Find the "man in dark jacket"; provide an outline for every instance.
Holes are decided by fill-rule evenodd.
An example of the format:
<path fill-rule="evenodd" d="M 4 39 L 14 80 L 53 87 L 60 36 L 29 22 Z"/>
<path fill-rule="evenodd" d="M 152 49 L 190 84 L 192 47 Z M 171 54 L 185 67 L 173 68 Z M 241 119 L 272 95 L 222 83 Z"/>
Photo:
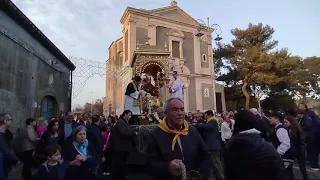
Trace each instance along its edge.
<path fill-rule="evenodd" d="M 15 154 L 8 144 L 7 145 L 5 134 L 6 130 L 11 126 L 12 120 L 11 116 L 7 114 L 0 114 L 0 153 L 2 153 L 3 159 L 3 169 L 4 175 L 2 175 L 6 178 L 8 175 L 12 166 L 17 164 L 19 161 L 18 157 Z"/>
<path fill-rule="evenodd" d="M 208 147 L 208 148 L 211 153 L 211 157 L 214 175 L 217 180 L 221 180 L 224 179 L 224 174 L 221 161 L 221 153 L 220 155 L 221 149 L 221 136 L 219 131 L 219 127 L 217 118 L 214 117 L 214 114 L 212 110 L 209 110 L 205 112 L 205 118 L 207 119 L 207 123 L 203 124 L 197 124 L 196 126 L 201 135 L 205 142 Z"/>
<path fill-rule="evenodd" d="M 264 118 L 263 118 L 256 108 L 251 108 L 250 111 L 252 112 L 256 119 L 258 124 L 257 130 L 261 131 L 260 132 L 260 134 L 265 140 L 269 141 L 269 132 L 270 130 L 269 121 L 268 121 Z"/>
<path fill-rule="evenodd" d="M 74 120 L 74 116 L 73 113 L 69 112 L 68 112 L 66 116 L 62 118 L 64 119 L 60 121 L 60 125 L 59 127 L 61 130 L 63 136 L 65 140 L 70 140 L 71 135 L 73 130 L 78 126 L 77 122 Z"/>
<path fill-rule="evenodd" d="M 320 119 L 313 110 L 308 108 L 306 104 L 299 104 L 299 109 L 300 109 L 306 112 L 307 115 L 314 121 L 319 123 Z"/>
<path fill-rule="evenodd" d="M 154 178 L 161 180 L 170 179 L 176 177 L 180 179 L 187 174 L 190 175 L 190 171 L 198 173 L 192 175 L 197 176 L 197 179 L 207 180 L 210 172 L 210 162 L 209 153 L 206 145 L 198 132 L 193 126 L 189 126 L 185 119 L 184 106 L 182 100 L 175 98 L 170 98 L 165 104 L 165 112 L 166 118 L 161 122 L 160 126 L 155 129 L 150 136 L 150 139 L 147 150 L 148 160 L 148 167 L 150 168 L 150 172 Z"/>
<path fill-rule="evenodd" d="M 132 150 L 133 146 L 133 139 L 136 134 L 137 136 L 137 132 L 135 128 L 131 128 L 128 122 L 131 118 L 133 113 L 129 110 L 125 110 L 122 115 L 121 117 L 116 123 L 113 128 L 111 132 L 111 138 L 112 158 L 113 156 L 112 163 L 112 179 L 119 180 L 123 180 L 126 175 L 126 162 L 130 151 Z"/>
<path fill-rule="evenodd" d="M 4 160 L 3 154 L 0 152 L 0 180 L 5 180 L 6 179 L 5 174 L 3 162 Z"/>
<path fill-rule="evenodd" d="M 312 121 L 312 119 L 308 116 L 306 111 L 302 110 L 298 109 L 300 110 L 297 110 L 297 114 L 298 122 L 300 126 L 304 133 L 305 133 L 306 137 L 307 144 L 308 144 L 308 140 L 309 140 L 313 124 Z"/>
<path fill-rule="evenodd" d="M 100 125 L 100 120 L 101 122 L 100 116 L 96 115 L 93 115 L 92 118 L 92 124 L 88 127 L 87 132 L 88 133 L 87 137 L 88 141 L 94 145 L 96 150 L 98 154 L 97 156 L 102 160 L 104 153 L 104 145 L 102 131 Z M 97 167 L 94 172 L 97 173 L 98 167 Z M 100 163 L 102 162 L 97 162 L 98 165 L 102 164 Z"/>
<path fill-rule="evenodd" d="M 311 168 L 312 171 L 315 172 L 320 173 L 319 168 L 318 162 L 320 151 L 320 124 L 319 124 L 315 127 L 315 131 L 312 132 L 310 142 L 310 146 L 311 144 L 310 150 L 308 156 Z"/>
<path fill-rule="evenodd" d="M 87 137 L 90 142 L 94 145 L 99 153 L 100 153 L 99 156 L 103 157 L 103 151 L 104 147 L 103 140 L 102 131 L 100 125 L 100 116 L 96 115 L 93 115 L 92 118 L 92 124 L 88 127 L 87 132 L 88 133 Z"/>
<path fill-rule="evenodd" d="M 264 140 L 260 135 L 260 131 L 256 130 L 259 126 L 256 119 L 252 113 L 246 110 L 240 110 L 235 116 L 235 121 L 234 134 L 227 144 L 225 150 L 224 154 L 225 172 L 226 179 L 234 180 L 255 179 L 266 179 L 283 180 L 288 179 L 283 162 L 274 147 L 269 143 Z"/>

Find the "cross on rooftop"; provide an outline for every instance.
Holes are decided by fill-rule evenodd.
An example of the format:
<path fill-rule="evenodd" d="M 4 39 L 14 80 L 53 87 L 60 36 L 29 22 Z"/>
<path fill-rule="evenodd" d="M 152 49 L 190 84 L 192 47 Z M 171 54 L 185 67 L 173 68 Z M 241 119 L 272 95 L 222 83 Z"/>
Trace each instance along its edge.
<path fill-rule="evenodd" d="M 176 0 L 172 0 L 170 4 L 172 6 L 177 6 L 177 1 Z"/>

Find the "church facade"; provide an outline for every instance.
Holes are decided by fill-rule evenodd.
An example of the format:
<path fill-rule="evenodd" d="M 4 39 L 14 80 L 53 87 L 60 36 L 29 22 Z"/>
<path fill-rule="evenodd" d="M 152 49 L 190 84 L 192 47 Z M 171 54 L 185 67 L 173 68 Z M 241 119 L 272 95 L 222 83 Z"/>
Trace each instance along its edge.
<path fill-rule="evenodd" d="M 184 89 L 185 108 L 186 112 L 194 112 L 198 110 L 203 111 L 211 109 L 220 112 L 226 109 L 224 91 L 223 86 L 215 82 L 212 43 L 212 36 L 206 29 L 200 30 L 201 25 L 178 6 L 177 2 L 173 1 L 170 6 L 151 10 L 139 9 L 128 7 L 125 11 L 121 19 L 123 36 L 112 42 L 109 48 L 109 58 L 107 62 L 106 93 L 104 104 L 104 110 L 105 114 L 115 113 L 118 114 L 122 113 L 124 109 L 124 94 L 126 86 L 131 80 L 133 76 L 132 67 L 136 65 L 133 62 L 136 53 L 142 46 L 153 47 L 148 49 L 158 49 L 162 47 L 169 52 L 168 62 L 170 63 L 170 69 L 169 74 L 177 70 L 179 78 L 183 81 Z M 201 38 L 196 36 L 200 31 L 204 34 Z M 166 97 L 170 98 L 170 93 L 166 92 Z"/>

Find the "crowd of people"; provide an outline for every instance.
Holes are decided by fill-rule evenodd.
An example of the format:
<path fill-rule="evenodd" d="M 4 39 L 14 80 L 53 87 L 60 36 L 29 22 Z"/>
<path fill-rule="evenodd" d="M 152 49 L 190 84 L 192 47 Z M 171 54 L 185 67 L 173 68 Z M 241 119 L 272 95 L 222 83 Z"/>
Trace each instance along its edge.
<path fill-rule="evenodd" d="M 23 143 L 21 147 L 23 150 L 23 167 L 21 177 L 26 180 L 37 179 L 50 179 L 54 180 L 61 179 L 90 179 L 94 178 L 98 171 L 99 166 L 104 163 L 107 151 L 110 138 L 111 126 L 116 120 L 110 117 L 108 120 L 95 114 L 90 119 L 85 116 L 75 120 L 73 113 L 68 113 L 65 117 L 50 120 L 48 124 L 46 120 L 40 119 L 28 118 L 25 122 L 27 127 L 22 131 Z M 13 120 L 9 114 L 0 114 L 0 151 L 3 161 L 1 168 L 1 174 L 4 180 L 8 175 L 12 167 L 20 163 L 19 159 L 16 155 L 11 146 L 13 137 L 9 130 L 9 128 Z M 34 175 L 31 168 L 35 166 L 39 167 L 38 172 Z M 105 170 L 111 172 L 109 163 L 105 163 Z"/>
<path fill-rule="evenodd" d="M 309 179 L 306 169 L 306 159 L 314 172 L 319 171 L 318 162 L 320 147 L 320 127 L 319 116 L 302 104 L 296 109 L 289 110 L 285 112 L 271 111 L 260 114 L 257 109 L 224 112 L 217 114 L 210 110 L 203 113 L 199 111 L 195 113 L 185 113 L 183 102 L 180 98 L 170 98 L 165 105 L 157 110 L 157 116 L 161 119 L 160 123 L 149 135 L 147 148 L 145 152 L 147 162 L 144 167 L 149 175 L 160 180 L 176 178 L 183 179 L 187 176 L 194 176 L 206 180 L 213 174 L 216 179 L 294 179 L 293 164 L 296 159 L 304 180 Z M 129 155 L 134 145 L 133 140 L 139 133 L 140 126 L 130 126 L 130 120 L 133 113 L 129 110 L 125 110 L 119 118 L 111 115 L 107 118 L 97 115 L 88 116 L 84 115 L 75 118 L 72 113 L 68 113 L 62 118 L 53 119 L 48 122 L 43 119 L 38 120 L 30 117 L 25 121 L 26 125 L 23 143 L 23 166 L 22 177 L 26 180 L 60 180 L 71 179 L 84 180 L 95 179 L 102 174 L 104 178 L 111 178 L 115 180 L 123 180 L 127 175 L 126 163 Z M 11 146 L 13 135 L 8 131 L 13 120 L 9 114 L 0 114 L 0 180 L 6 179 L 12 167 L 21 163 Z M 38 169 L 34 175 L 32 169 L 36 165 Z"/>

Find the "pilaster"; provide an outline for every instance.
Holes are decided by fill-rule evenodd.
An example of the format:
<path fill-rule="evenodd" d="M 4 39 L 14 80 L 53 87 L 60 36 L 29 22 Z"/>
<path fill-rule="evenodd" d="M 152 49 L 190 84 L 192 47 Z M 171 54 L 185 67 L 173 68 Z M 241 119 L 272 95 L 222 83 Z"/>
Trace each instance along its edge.
<path fill-rule="evenodd" d="M 184 92 L 184 106 L 185 112 L 189 112 L 189 89 L 190 81 L 186 76 L 184 79 L 183 77 Z"/>
<path fill-rule="evenodd" d="M 195 78 L 195 82 L 196 84 L 195 86 L 196 90 L 196 94 L 195 94 L 197 98 L 196 99 L 196 106 L 197 110 L 201 110 L 203 109 L 202 96 L 202 90 L 201 81 L 200 83 L 199 78 Z"/>
<path fill-rule="evenodd" d="M 128 51 L 129 63 L 132 59 L 132 57 L 134 52 L 136 48 L 136 22 L 132 20 L 130 20 L 128 25 L 129 27 L 128 26 L 129 34 L 128 32 L 129 41 L 128 39 L 129 47 Z"/>
<path fill-rule="evenodd" d="M 201 66 L 200 51 L 200 43 L 199 38 L 194 35 L 193 37 L 194 39 L 194 62 L 195 72 L 193 73 L 197 74 L 200 74 L 201 72 Z"/>

